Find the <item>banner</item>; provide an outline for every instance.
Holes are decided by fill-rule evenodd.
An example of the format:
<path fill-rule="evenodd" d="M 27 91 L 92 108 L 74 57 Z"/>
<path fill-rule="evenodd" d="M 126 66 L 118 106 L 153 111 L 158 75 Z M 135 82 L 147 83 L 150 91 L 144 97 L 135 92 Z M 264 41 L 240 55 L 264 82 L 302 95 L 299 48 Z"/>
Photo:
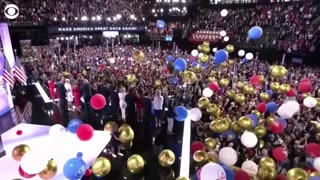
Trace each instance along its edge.
<path fill-rule="evenodd" d="M 142 32 L 145 31 L 145 26 L 50 26 L 49 28 L 48 26 L 48 31 L 50 34 L 59 33 L 75 33 L 90 32 L 94 32 L 113 31 L 134 32 L 138 32 L 138 31 Z"/>

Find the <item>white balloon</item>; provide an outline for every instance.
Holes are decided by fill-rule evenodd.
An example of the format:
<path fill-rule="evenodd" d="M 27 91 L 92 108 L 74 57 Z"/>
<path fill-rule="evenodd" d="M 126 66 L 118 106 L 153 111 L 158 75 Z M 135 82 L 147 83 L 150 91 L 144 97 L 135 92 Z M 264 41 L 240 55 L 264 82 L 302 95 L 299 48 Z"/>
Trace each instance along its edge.
<path fill-rule="evenodd" d="M 208 87 L 204 89 L 203 88 L 202 94 L 203 96 L 209 98 L 213 95 L 213 91 Z"/>
<path fill-rule="evenodd" d="M 219 32 L 220 36 L 224 37 L 225 36 L 227 35 L 226 31 L 223 30 Z"/>
<path fill-rule="evenodd" d="M 296 114 L 300 112 L 300 106 L 298 102 L 294 99 L 290 99 L 292 100 L 285 100 L 283 104 L 281 105 L 277 111 L 278 115 L 282 117 L 283 118 L 287 119 L 291 118 L 294 114 Z"/>
<path fill-rule="evenodd" d="M 317 100 L 313 97 L 309 97 L 311 96 L 307 97 L 306 97 L 303 102 L 304 106 L 309 107 L 307 108 L 312 108 L 316 106 L 317 104 Z"/>
<path fill-rule="evenodd" d="M 239 56 L 241 57 L 245 55 L 245 51 L 243 50 L 239 50 L 238 53 Z"/>
<path fill-rule="evenodd" d="M 114 64 L 115 62 L 115 58 L 109 58 L 109 63 Z"/>
<path fill-rule="evenodd" d="M 226 42 L 228 42 L 229 41 L 229 37 L 227 36 L 226 36 L 222 39 Z"/>
<path fill-rule="evenodd" d="M 248 148 L 252 148 L 255 147 L 258 142 L 258 138 L 257 137 L 254 133 L 247 131 L 245 132 L 241 135 L 241 142 L 244 146 Z"/>
<path fill-rule="evenodd" d="M 21 160 L 21 164 L 20 164 L 23 171 L 29 174 L 36 174 L 40 172 L 46 168 L 47 164 L 51 157 L 47 150 L 41 149 L 33 149 L 31 150 L 22 156 Z"/>
<path fill-rule="evenodd" d="M 229 147 L 226 147 L 222 148 L 219 152 L 219 160 L 224 164 L 228 166 L 232 166 L 233 165 L 237 162 L 238 158 L 238 154 L 237 153 L 233 148 Z"/>
<path fill-rule="evenodd" d="M 60 136 L 60 135 L 64 135 L 67 131 L 65 127 L 60 124 L 54 124 L 56 125 L 51 126 L 49 130 L 49 135 L 53 137 Z"/>
<path fill-rule="evenodd" d="M 216 48 L 213 48 L 212 50 L 214 53 L 217 52 L 218 48 L 214 47 Z"/>
<path fill-rule="evenodd" d="M 197 57 L 199 53 L 198 50 L 195 49 L 191 51 L 191 55 L 194 57 Z"/>
<path fill-rule="evenodd" d="M 227 16 L 228 12 L 226 9 L 222 9 L 224 10 L 221 10 L 220 15 L 223 17 Z"/>
<path fill-rule="evenodd" d="M 198 58 L 201 58 L 204 54 L 203 53 L 199 53 L 198 56 Z"/>
<path fill-rule="evenodd" d="M 202 113 L 200 109 L 198 108 L 192 108 L 189 113 L 190 119 L 193 121 L 199 121 L 201 119 L 202 115 Z"/>
<path fill-rule="evenodd" d="M 217 179 L 222 180 L 226 180 L 226 173 L 222 167 L 218 164 L 214 163 L 209 163 L 207 164 L 201 168 L 200 175 L 199 174 L 201 180 L 215 180 Z"/>
<path fill-rule="evenodd" d="M 254 55 L 250 52 L 246 54 L 245 57 L 247 60 L 252 60 L 254 56 L 252 56 Z"/>
<path fill-rule="evenodd" d="M 248 173 L 251 176 L 255 176 L 258 172 L 258 165 L 254 162 L 250 160 L 246 160 L 245 163 L 244 161 L 241 167 L 241 169 Z"/>
<path fill-rule="evenodd" d="M 320 157 L 318 157 L 314 159 L 313 165 L 315 169 L 319 172 L 320 172 Z"/>

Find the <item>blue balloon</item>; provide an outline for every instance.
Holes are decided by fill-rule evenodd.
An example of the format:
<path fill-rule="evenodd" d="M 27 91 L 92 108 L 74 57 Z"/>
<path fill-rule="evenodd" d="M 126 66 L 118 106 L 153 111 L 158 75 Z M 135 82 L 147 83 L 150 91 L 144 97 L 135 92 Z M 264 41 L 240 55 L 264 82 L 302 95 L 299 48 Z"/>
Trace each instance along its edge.
<path fill-rule="evenodd" d="M 166 25 L 164 21 L 162 20 L 157 20 L 157 22 L 156 27 L 160 29 L 161 29 L 165 28 L 165 24 Z"/>
<path fill-rule="evenodd" d="M 235 178 L 235 174 L 234 170 L 233 170 L 229 167 L 225 165 L 221 165 L 224 170 L 226 174 L 226 179 L 229 180 L 234 180 Z"/>
<path fill-rule="evenodd" d="M 83 177 L 85 174 L 87 167 L 85 162 L 82 158 L 82 153 L 79 152 L 76 158 L 72 158 L 67 161 L 64 165 L 63 169 L 63 173 L 66 178 L 70 180 L 77 180 Z"/>
<path fill-rule="evenodd" d="M 74 118 L 76 119 L 72 119 L 68 124 L 68 128 L 67 126 L 68 131 L 69 131 L 74 134 L 77 132 L 78 127 L 82 124 L 83 124 L 81 120 Z"/>
<path fill-rule="evenodd" d="M 178 121 L 183 121 L 187 118 L 188 114 L 188 110 L 183 106 L 177 106 L 174 110 L 176 117 L 174 118 Z"/>
<path fill-rule="evenodd" d="M 178 71 L 184 71 L 187 67 L 187 62 L 183 59 L 181 58 L 179 58 L 175 60 L 173 65 L 175 70 Z"/>
<path fill-rule="evenodd" d="M 273 94 L 272 90 L 266 90 L 266 93 L 269 94 L 270 98 Z"/>
<path fill-rule="evenodd" d="M 260 38 L 262 36 L 263 32 L 262 28 L 258 26 L 256 26 L 252 27 L 248 32 L 248 36 L 250 37 L 250 39 L 256 40 Z"/>
<path fill-rule="evenodd" d="M 221 135 L 223 138 L 227 138 L 228 136 L 232 136 L 232 140 L 233 140 L 237 137 L 236 136 L 232 130 L 228 130 L 228 131 L 222 133 Z"/>
<path fill-rule="evenodd" d="M 228 60 L 228 52 L 226 50 L 222 49 L 220 50 L 219 50 L 215 53 L 214 60 L 214 64 L 219 65 L 227 60 Z"/>
<path fill-rule="evenodd" d="M 195 62 L 192 62 L 191 66 L 194 67 L 195 67 L 199 64 L 198 63 L 194 61 Z"/>
<path fill-rule="evenodd" d="M 311 176 L 313 177 L 309 177 L 308 180 L 320 180 L 320 176 Z"/>
<path fill-rule="evenodd" d="M 168 55 L 167 58 L 167 62 L 169 63 L 174 61 L 174 57 L 172 55 Z"/>
<path fill-rule="evenodd" d="M 271 113 L 275 113 L 277 111 L 278 107 L 278 105 L 274 102 L 268 102 L 267 105 L 267 112 Z"/>
<path fill-rule="evenodd" d="M 249 62 L 250 61 L 245 58 L 243 58 L 241 62 L 241 64 L 245 64 Z"/>
<path fill-rule="evenodd" d="M 173 85 L 177 85 L 179 82 L 179 78 L 177 77 L 173 77 L 171 78 L 171 82 Z"/>
<path fill-rule="evenodd" d="M 206 63 L 200 63 L 200 66 L 204 68 L 208 67 L 210 65 Z"/>
<path fill-rule="evenodd" d="M 281 123 L 282 123 L 285 128 L 287 127 L 287 123 L 286 119 L 279 117 L 277 117 L 277 120 Z"/>
<path fill-rule="evenodd" d="M 247 117 L 249 117 L 251 119 L 253 127 L 257 126 L 258 125 L 258 121 L 259 121 L 257 116 L 253 114 L 248 114 Z"/>

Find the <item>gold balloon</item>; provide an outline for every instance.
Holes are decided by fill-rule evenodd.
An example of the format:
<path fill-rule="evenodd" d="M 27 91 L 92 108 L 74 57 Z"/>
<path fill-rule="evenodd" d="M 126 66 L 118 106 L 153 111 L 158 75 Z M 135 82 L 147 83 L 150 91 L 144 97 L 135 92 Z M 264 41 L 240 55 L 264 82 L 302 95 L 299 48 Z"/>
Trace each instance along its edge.
<path fill-rule="evenodd" d="M 239 118 L 238 122 L 239 126 L 243 129 L 251 129 L 252 127 L 252 122 L 250 118 L 246 116 L 243 116 Z"/>
<path fill-rule="evenodd" d="M 56 175 L 58 167 L 57 168 L 57 163 L 52 159 L 50 160 L 49 160 L 47 165 L 45 169 L 38 174 L 41 179 L 45 179 L 46 180 L 50 179 Z"/>
<path fill-rule="evenodd" d="M 127 75 L 127 80 L 129 83 L 133 83 L 137 80 L 135 75 L 134 74 L 131 74 Z"/>
<path fill-rule="evenodd" d="M 205 46 L 210 46 L 210 42 L 206 41 L 204 41 L 202 45 Z"/>
<path fill-rule="evenodd" d="M 208 63 L 209 61 L 209 56 L 205 54 L 199 58 L 199 62 L 202 63 Z M 210 49 L 209 48 L 209 50 L 210 50 Z"/>
<path fill-rule="evenodd" d="M 308 174 L 304 169 L 298 168 L 294 168 L 290 169 L 287 173 L 287 180 L 307 180 L 308 178 Z"/>
<path fill-rule="evenodd" d="M 203 55 L 210 53 L 211 49 L 210 50 L 210 46 L 203 46 L 202 52 L 206 54 Z"/>
<path fill-rule="evenodd" d="M 160 153 L 158 157 L 159 163 L 161 166 L 165 167 L 169 167 L 174 164 L 175 160 L 175 155 L 171 150 L 167 149 L 165 150 L 164 150 Z"/>
<path fill-rule="evenodd" d="M 259 125 L 254 128 L 254 133 L 258 136 L 256 137 L 261 138 L 265 136 L 267 132 L 266 127 Z"/>
<path fill-rule="evenodd" d="M 219 108 L 218 107 L 217 111 L 215 111 L 213 115 L 216 117 L 220 117 L 223 113 L 221 109 Z"/>
<path fill-rule="evenodd" d="M 211 115 L 212 115 L 216 113 L 217 110 L 218 112 L 219 107 L 218 109 L 217 105 L 213 104 L 209 104 L 207 107 L 206 111 Z"/>
<path fill-rule="evenodd" d="M 219 119 L 215 121 L 212 121 L 209 126 L 210 129 L 214 132 L 218 133 L 222 133 L 228 130 L 229 130 L 231 122 L 226 119 Z"/>
<path fill-rule="evenodd" d="M 267 124 L 269 124 L 273 122 L 274 120 L 275 122 L 275 118 L 271 116 L 270 115 L 267 119 Z"/>
<path fill-rule="evenodd" d="M 228 60 L 228 64 L 233 65 L 234 64 L 234 60 Z"/>
<path fill-rule="evenodd" d="M 320 172 L 315 171 L 311 173 L 308 175 L 311 177 L 317 176 L 320 176 Z"/>
<path fill-rule="evenodd" d="M 233 99 L 235 95 L 235 92 L 232 90 L 227 90 L 226 93 L 226 95 L 229 99 Z"/>
<path fill-rule="evenodd" d="M 197 49 L 198 49 L 199 52 L 203 52 L 203 45 L 198 45 Z"/>
<path fill-rule="evenodd" d="M 137 61 L 143 61 L 144 59 L 144 53 L 142 51 L 138 50 L 139 51 L 135 51 L 133 55 L 133 58 Z"/>
<path fill-rule="evenodd" d="M 193 156 L 193 159 L 198 167 L 201 166 L 202 166 L 208 163 L 209 159 L 209 158 L 208 154 L 204 151 L 203 150 L 199 150 L 195 152 Z"/>
<path fill-rule="evenodd" d="M 236 88 L 240 90 L 242 90 L 244 88 L 245 84 L 243 82 L 239 82 L 236 84 Z"/>
<path fill-rule="evenodd" d="M 23 155 L 29 151 L 30 151 L 30 147 L 28 145 L 23 144 L 16 146 L 12 151 L 12 155 L 13 159 L 17 160 L 15 161 L 20 161 Z"/>
<path fill-rule="evenodd" d="M 133 132 L 132 128 L 128 127 L 129 128 L 124 128 L 120 131 L 118 131 L 119 133 L 119 138 L 120 142 L 126 144 L 130 142 L 134 139 L 134 130 Z"/>
<path fill-rule="evenodd" d="M 275 169 L 271 167 L 260 167 L 258 171 L 257 177 L 258 175 L 259 179 L 268 180 L 275 180 L 277 173 Z"/>
<path fill-rule="evenodd" d="M 253 114 L 258 118 L 262 117 L 261 116 L 261 113 L 259 111 L 255 110 L 253 110 L 252 113 Z"/>
<path fill-rule="evenodd" d="M 162 81 L 158 79 L 158 80 L 155 81 L 154 85 L 157 89 L 158 88 L 162 86 Z"/>
<path fill-rule="evenodd" d="M 214 77 L 212 76 L 208 78 L 208 81 L 211 82 L 216 82 L 218 80 Z"/>
<path fill-rule="evenodd" d="M 234 46 L 230 44 L 226 46 L 226 51 L 230 53 L 234 52 Z"/>
<path fill-rule="evenodd" d="M 119 127 L 118 132 L 124 131 L 122 130 L 129 128 L 130 128 L 132 127 L 128 124 L 123 124 Z"/>
<path fill-rule="evenodd" d="M 261 101 L 268 101 L 270 98 L 269 94 L 265 92 L 259 94 L 261 95 L 259 96 Z"/>
<path fill-rule="evenodd" d="M 194 70 L 196 73 L 200 73 L 202 71 L 202 67 L 199 65 L 197 65 L 194 69 Z"/>
<path fill-rule="evenodd" d="M 220 64 L 220 67 L 223 68 L 227 68 L 228 66 L 227 62 L 224 62 Z"/>
<path fill-rule="evenodd" d="M 217 143 L 214 138 L 209 138 L 211 137 L 205 139 L 205 146 L 208 151 L 215 150 Z"/>
<path fill-rule="evenodd" d="M 285 93 L 284 94 L 288 92 L 291 88 L 288 84 L 283 84 L 281 85 L 280 86 L 279 90 L 281 93 Z"/>
<path fill-rule="evenodd" d="M 187 177 L 179 176 L 181 177 L 176 178 L 176 180 L 191 180 Z"/>
<path fill-rule="evenodd" d="M 209 158 L 208 161 L 211 162 L 215 163 L 219 162 L 219 161 L 217 157 L 211 154 L 207 153 Z"/>
<path fill-rule="evenodd" d="M 131 149 L 131 148 L 133 144 L 132 140 L 131 142 L 125 144 L 121 144 L 123 149 L 127 150 Z"/>
<path fill-rule="evenodd" d="M 109 160 L 107 158 L 103 157 L 98 157 L 93 164 L 91 168 L 93 174 L 98 177 L 103 177 L 109 174 L 111 170 L 111 164 Z"/>
<path fill-rule="evenodd" d="M 259 142 L 258 146 L 260 149 L 264 148 L 265 142 L 263 140 L 259 140 Z"/>
<path fill-rule="evenodd" d="M 219 81 L 219 86 L 225 88 L 227 88 L 230 82 L 228 79 L 224 78 Z"/>
<path fill-rule="evenodd" d="M 246 98 L 244 94 L 240 93 L 236 94 L 234 97 L 234 101 L 239 104 L 243 103 L 244 101 L 245 103 Z"/>
<path fill-rule="evenodd" d="M 260 83 L 263 83 L 265 81 L 265 77 L 263 75 L 259 75 L 259 79 Z"/>
<path fill-rule="evenodd" d="M 280 88 L 280 84 L 277 82 L 272 82 L 270 86 L 270 87 L 273 92 L 277 92 Z"/>
<path fill-rule="evenodd" d="M 303 96 L 304 98 L 312 96 L 311 93 L 304 93 Z"/>
<path fill-rule="evenodd" d="M 135 174 L 141 172 L 143 170 L 144 166 L 144 162 L 143 158 L 139 155 L 137 154 L 133 154 L 135 155 L 130 156 L 127 161 L 127 167 L 130 172 Z"/>
<path fill-rule="evenodd" d="M 259 163 L 259 167 L 268 167 L 274 169 L 276 168 L 276 164 L 274 160 L 272 158 L 268 157 L 262 157 L 264 158 L 260 159 Z"/>
<path fill-rule="evenodd" d="M 206 109 L 210 103 L 209 99 L 205 97 L 201 97 L 198 101 L 198 105 L 200 109 Z"/>
<path fill-rule="evenodd" d="M 210 76 L 216 76 L 217 74 L 218 73 L 214 70 L 211 70 L 210 72 Z"/>
<path fill-rule="evenodd" d="M 243 90 L 244 94 L 250 95 L 254 94 L 255 88 L 251 85 L 247 85 L 243 87 L 245 88 Z"/>
<path fill-rule="evenodd" d="M 232 122 L 231 125 L 230 129 L 234 132 L 237 133 L 241 133 L 242 131 L 242 130 L 238 123 L 236 122 Z"/>
<path fill-rule="evenodd" d="M 190 71 L 184 71 L 183 74 L 183 78 L 184 82 L 186 82 L 188 84 L 193 84 L 197 79 L 197 77 L 195 73 Z"/>
<path fill-rule="evenodd" d="M 104 131 L 105 131 L 110 134 L 113 133 L 118 126 L 117 123 L 113 122 L 114 121 L 110 121 L 106 123 L 104 127 Z"/>
<path fill-rule="evenodd" d="M 288 72 L 287 69 L 282 66 L 274 66 L 276 67 L 272 68 L 271 73 L 272 77 L 276 79 L 281 79 L 286 76 Z"/>

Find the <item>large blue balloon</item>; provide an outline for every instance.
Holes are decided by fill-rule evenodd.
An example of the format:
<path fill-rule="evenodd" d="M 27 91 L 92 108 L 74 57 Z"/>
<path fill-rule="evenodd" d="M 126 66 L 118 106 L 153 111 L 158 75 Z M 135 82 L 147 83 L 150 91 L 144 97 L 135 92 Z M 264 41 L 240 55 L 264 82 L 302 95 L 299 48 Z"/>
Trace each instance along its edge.
<path fill-rule="evenodd" d="M 258 39 L 262 36 L 263 32 L 262 28 L 258 26 L 256 26 L 252 27 L 248 32 L 248 35 L 250 39 L 256 40 Z"/>
<path fill-rule="evenodd" d="M 228 61 L 228 52 L 226 50 L 222 49 L 220 50 L 219 50 L 215 53 L 214 60 L 214 64 L 218 65 L 226 61 L 227 59 Z"/>
<path fill-rule="evenodd" d="M 173 77 L 171 78 L 171 82 L 173 85 L 177 85 L 179 82 L 179 78 L 177 77 Z"/>
<path fill-rule="evenodd" d="M 226 174 L 226 179 L 229 180 L 234 180 L 235 178 L 235 174 L 234 170 L 233 170 L 229 167 L 225 165 L 221 165 L 224 170 Z"/>
<path fill-rule="evenodd" d="M 63 169 L 63 173 L 66 178 L 70 180 L 77 180 L 81 178 L 85 175 L 86 169 L 87 169 L 85 161 L 83 161 L 82 157 L 82 153 L 78 153 L 76 158 L 72 158 L 67 161 L 64 165 Z"/>
<path fill-rule="evenodd" d="M 245 58 L 243 58 L 241 62 L 243 64 L 245 64 L 249 62 L 249 60 Z"/>
<path fill-rule="evenodd" d="M 273 94 L 272 90 L 266 90 L 266 92 L 269 96 L 270 98 Z"/>
<path fill-rule="evenodd" d="M 187 118 L 188 114 L 188 110 L 183 106 L 177 106 L 174 111 L 176 116 L 175 119 L 178 121 L 183 121 Z"/>
<path fill-rule="evenodd" d="M 160 29 L 163 29 L 165 26 L 165 22 L 162 20 L 157 20 L 157 22 L 156 27 Z"/>
<path fill-rule="evenodd" d="M 174 57 L 172 55 L 168 55 L 167 58 L 167 62 L 169 63 L 174 61 Z"/>
<path fill-rule="evenodd" d="M 274 102 L 270 102 L 268 103 L 267 104 L 267 112 L 271 113 L 275 113 L 277 111 L 278 107 L 278 105 Z"/>
<path fill-rule="evenodd" d="M 173 65 L 175 70 L 178 71 L 184 71 L 187 67 L 187 62 L 183 59 L 181 58 L 179 58 L 175 60 Z"/>
<path fill-rule="evenodd" d="M 82 123 L 82 121 L 78 119 L 75 118 L 75 119 L 70 120 L 69 124 L 68 122 L 68 128 L 67 126 L 68 131 L 69 131 L 74 134 L 76 133 L 78 128 Z"/>
<path fill-rule="evenodd" d="M 248 114 L 247 117 L 249 117 L 251 119 L 253 127 L 257 126 L 258 125 L 258 121 L 259 121 L 257 116 L 253 114 Z"/>

